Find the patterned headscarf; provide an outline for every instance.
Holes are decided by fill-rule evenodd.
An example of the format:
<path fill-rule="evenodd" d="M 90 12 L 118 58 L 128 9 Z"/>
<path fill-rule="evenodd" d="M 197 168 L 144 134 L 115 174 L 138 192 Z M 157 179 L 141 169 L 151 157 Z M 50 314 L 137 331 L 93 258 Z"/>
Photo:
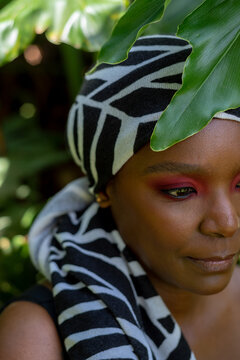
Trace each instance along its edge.
<path fill-rule="evenodd" d="M 138 39 L 132 48 L 126 61 L 116 65 L 100 65 L 92 75 L 87 75 L 81 91 L 71 109 L 68 122 L 68 141 L 73 158 L 87 176 L 90 182 L 90 192 L 97 192 L 105 187 L 112 176 L 116 174 L 128 159 L 142 147 L 148 143 L 157 120 L 170 102 L 173 95 L 181 86 L 183 69 L 186 59 L 191 52 L 191 47 L 186 41 L 173 36 L 149 36 Z M 219 113 L 214 117 L 239 120 L 240 116 L 240 108 L 223 113 Z"/>
<path fill-rule="evenodd" d="M 89 184 L 91 193 L 101 190 L 135 152 L 148 143 L 155 123 L 181 85 L 181 77 L 184 63 L 191 50 L 190 46 L 183 40 L 170 36 L 152 36 L 139 39 L 133 47 L 127 60 L 119 65 L 102 65 L 91 75 L 86 76 L 85 83 L 70 112 L 68 127 L 68 138 L 71 151 L 75 160 L 89 177 L 72 182 L 49 202 L 37 218 L 29 234 L 30 251 L 34 265 L 53 283 L 53 293 L 60 331 L 70 359 L 97 360 L 122 359 L 143 360 L 191 360 L 195 359 L 178 325 L 161 298 L 152 285 L 145 271 L 134 254 L 121 237 L 109 209 L 101 209 L 88 190 Z M 240 121 L 240 109 L 227 112 L 217 114 L 218 118 L 230 119 Z"/>

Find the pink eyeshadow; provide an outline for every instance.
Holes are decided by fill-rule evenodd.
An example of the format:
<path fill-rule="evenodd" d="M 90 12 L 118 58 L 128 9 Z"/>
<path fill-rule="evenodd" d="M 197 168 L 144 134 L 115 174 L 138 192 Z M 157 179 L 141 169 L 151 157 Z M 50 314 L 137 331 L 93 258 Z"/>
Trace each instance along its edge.
<path fill-rule="evenodd" d="M 199 182 L 194 179 L 186 177 L 180 176 L 169 176 L 167 177 L 161 177 L 154 179 L 149 180 L 149 184 L 153 187 L 159 189 L 159 188 L 164 189 L 171 189 L 181 187 L 192 187 L 198 192 L 202 192 L 206 189 L 205 188 L 204 184 Z"/>

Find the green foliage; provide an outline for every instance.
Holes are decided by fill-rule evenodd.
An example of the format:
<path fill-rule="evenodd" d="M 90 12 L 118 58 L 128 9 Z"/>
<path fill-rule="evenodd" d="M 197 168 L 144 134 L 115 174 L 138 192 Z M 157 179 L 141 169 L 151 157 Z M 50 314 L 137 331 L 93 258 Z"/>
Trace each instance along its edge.
<path fill-rule="evenodd" d="M 1 205 L 8 198 L 14 196 L 18 188 L 22 185 L 22 181 L 25 180 L 25 182 L 31 181 L 33 175 L 35 175 L 40 171 L 48 167 L 53 166 L 65 161 L 70 158 L 65 149 L 59 152 L 58 145 L 61 138 L 56 134 L 48 134 L 48 136 L 39 128 L 33 118 L 27 120 L 23 118 L 18 117 L 9 119 L 9 121 L 5 123 L 4 133 L 5 139 L 8 145 L 8 167 L 4 176 L 4 180 L 0 189 Z"/>
<path fill-rule="evenodd" d="M 112 33 L 110 39 L 105 43 L 100 51 L 98 58 L 98 63 L 117 63 L 122 61 L 126 59 L 129 51 L 133 44 L 136 40 L 139 35 L 141 30 L 146 26 L 153 22 L 160 20 L 164 12 L 165 8 L 171 0 L 135 0 L 132 4 L 127 11 L 118 22 Z"/>
<path fill-rule="evenodd" d="M 36 282 L 39 276 L 34 269 L 29 258 L 26 236 L 35 217 L 49 198 L 67 183 L 80 175 L 80 171 L 70 160 L 70 156 L 67 152 L 64 136 L 67 115 L 71 102 L 71 97 L 75 97 L 80 85 L 84 70 L 90 66 L 93 61 L 92 55 L 83 53 L 67 45 L 53 46 L 43 35 L 37 37 L 34 50 L 38 47 L 41 51 L 42 56 L 41 61 L 38 65 L 33 66 L 22 56 L 0 69 L 0 99 L 1 103 L 0 110 L 1 125 L 0 132 L 0 306 L 12 297 L 17 295 Z"/>
<path fill-rule="evenodd" d="M 7 157 L 0 157 L 0 196 L 1 200 L 0 211 L 0 307 L 3 301 L 7 301 L 12 295 L 16 296 L 29 286 L 36 281 L 36 272 L 30 264 L 26 236 L 34 218 L 44 204 L 44 200 L 40 190 L 40 180 L 39 175 L 43 170 L 45 171 L 50 167 L 55 167 L 59 164 L 66 163 L 69 157 L 65 150 L 60 151 L 59 146 L 62 137 L 52 134 L 46 135 L 37 124 L 34 118 L 29 119 L 18 117 L 9 119 L 4 125 L 4 137 L 8 148 Z"/>
<path fill-rule="evenodd" d="M 62 42 L 73 45 L 74 47 L 81 48 L 88 51 L 95 51 L 99 49 L 111 32 L 114 24 L 123 10 L 125 10 L 124 2 L 121 0 L 90 0 L 86 1 L 72 0 L 53 0 L 51 1 L 47 1 L 49 13 L 51 17 L 51 24 L 47 33 L 47 37 L 49 40 L 57 43 Z"/>
<path fill-rule="evenodd" d="M 178 35 L 191 43 L 193 50 L 191 55 L 186 63 L 183 76 L 183 86 L 175 95 L 167 109 L 158 121 L 151 139 L 151 148 L 156 151 L 164 150 L 178 142 L 200 131 L 212 118 L 217 112 L 240 106 L 240 74 L 238 70 L 240 66 L 240 22 L 239 18 L 240 10 L 240 2 L 236 0 L 207 0 L 187 17 L 179 29 Z M 117 63 L 125 60 L 130 49 L 140 32 L 148 24 L 155 20 L 159 20 L 170 1 L 152 1 L 151 12 L 147 12 L 148 4 L 136 0 L 116 25 L 110 38 L 104 45 L 99 53 L 98 62 Z"/>
<path fill-rule="evenodd" d="M 49 41 L 57 44 L 61 42 L 89 51 L 95 51 L 99 49 L 111 32 L 112 28 L 116 21 L 125 9 L 125 0 L 90 0 L 86 1 L 72 0 L 33 0 L 29 2 L 28 0 L 13 0 L 0 10 L 0 41 L 1 45 L 0 52 L 0 65 L 10 61 L 17 57 L 33 40 L 36 34 L 40 34 L 47 30 L 46 35 Z"/>
<path fill-rule="evenodd" d="M 218 111 L 226 110 L 230 108 L 237 108 L 240 104 L 240 74 L 239 70 L 240 64 L 240 1 L 207 0 L 206 2 L 190 15 L 185 20 L 179 29 L 178 34 L 181 37 L 189 40 L 193 47 L 193 51 L 188 59 L 183 77 L 183 86 L 175 95 L 167 109 L 163 114 L 158 122 L 153 134 L 151 141 L 151 148 L 156 151 L 163 150 L 188 137 L 196 133 L 206 126 L 207 124 Z"/>
<path fill-rule="evenodd" d="M 17 57 L 19 53 L 23 51 L 33 40 L 35 33 L 43 32 L 47 27 L 49 20 L 47 15 L 40 6 L 42 0 L 37 0 L 29 2 L 28 0 L 13 0 L 0 11 L 0 41 L 1 45 L 0 54 L 0 64 L 10 61 Z"/>
<path fill-rule="evenodd" d="M 11 243 L 8 238 L 1 238 L 0 241 L 0 307 L 6 302 L 13 296 L 17 296 L 21 294 L 24 290 L 36 281 L 37 277 L 36 271 L 33 267 L 29 261 L 29 253 L 27 244 L 26 237 L 19 235 L 13 237 Z"/>
<path fill-rule="evenodd" d="M 144 30 L 143 34 L 176 34 L 178 25 L 181 24 L 185 17 L 189 14 L 198 6 L 204 1 L 202 0 L 171 0 L 165 11 L 161 21 L 155 22 L 151 24 Z"/>

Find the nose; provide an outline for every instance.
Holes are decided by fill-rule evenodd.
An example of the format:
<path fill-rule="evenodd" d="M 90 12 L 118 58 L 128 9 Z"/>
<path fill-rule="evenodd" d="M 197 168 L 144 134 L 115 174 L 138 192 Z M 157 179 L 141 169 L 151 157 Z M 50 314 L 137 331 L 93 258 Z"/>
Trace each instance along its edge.
<path fill-rule="evenodd" d="M 214 237 L 232 237 L 240 227 L 240 222 L 238 214 L 239 206 L 238 210 L 228 194 L 219 193 L 212 197 L 209 198 L 204 218 L 200 225 L 200 229 L 203 234 Z"/>

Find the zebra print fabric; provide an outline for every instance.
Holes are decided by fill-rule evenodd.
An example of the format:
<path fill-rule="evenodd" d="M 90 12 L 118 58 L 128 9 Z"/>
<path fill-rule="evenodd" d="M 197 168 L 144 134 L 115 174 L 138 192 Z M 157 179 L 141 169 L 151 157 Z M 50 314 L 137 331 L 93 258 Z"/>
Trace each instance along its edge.
<path fill-rule="evenodd" d="M 184 40 L 169 36 L 152 36 L 139 39 L 133 47 L 127 60 L 119 65 L 101 65 L 95 73 L 87 76 L 84 85 L 71 110 L 68 125 L 68 138 L 71 151 L 75 160 L 87 175 L 89 179 L 84 178 L 71 183 L 51 200 L 37 218 L 29 234 L 30 253 L 35 266 L 52 282 L 55 302 L 59 325 L 70 360 L 108 360 L 112 359 L 167 360 L 195 360 L 194 356 L 185 340 L 180 328 L 150 282 L 143 268 L 121 238 L 113 220 L 110 209 L 101 209 L 90 193 L 99 191 L 136 151 L 148 143 L 155 123 L 181 85 L 181 75 L 185 60 L 192 49 Z M 236 109 L 223 113 L 219 113 L 216 117 L 240 121 L 240 110 Z"/>
<path fill-rule="evenodd" d="M 54 197 L 39 216 L 31 230 L 29 237 L 31 252 L 36 267 L 42 269 L 43 273 L 50 279 L 53 285 L 53 293 L 58 320 L 64 343 L 70 359 L 83 360 L 137 359 L 142 360 L 195 360 L 194 356 L 185 340 L 180 328 L 173 318 L 161 298 L 156 292 L 142 267 L 131 250 L 127 247 L 116 228 L 110 209 L 103 209 L 91 198 L 87 189 L 87 180 L 83 178 L 70 184 L 59 194 Z M 73 211 L 69 211 L 69 206 L 72 202 Z M 51 240 L 47 243 L 46 238 Z"/>
<path fill-rule="evenodd" d="M 59 324 L 65 341 L 65 345 L 71 359 L 90 359 L 94 360 L 125 359 L 155 360 L 160 359 L 194 359 L 179 327 L 173 319 L 165 305 L 152 286 L 143 269 L 136 259 L 134 255 L 122 240 L 115 226 L 109 209 L 101 209 L 95 201 L 85 212 L 82 216 L 79 212 L 73 212 L 60 218 L 52 244 L 50 256 L 50 269 L 54 286 L 53 290 Z"/>
<path fill-rule="evenodd" d="M 159 36 L 158 35 L 139 38 L 132 48 L 126 61 L 116 65 L 100 65 L 94 73 L 86 76 L 82 89 L 71 109 L 68 121 L 68 139 L 70 150 L 77 164 L 81 166 L 83 172 L 87 175 L 90 182 L 90 191 L 95 193 L 104 188 L 112 176 L 116 174 L 126 161 L 143 146 L 148 143 L 157 120 L 170 102 L 173 95 L 181 86 L 183 69 L 185 62 L 191 51 L 191 47 L 186 41 L 173 36 Z M 216 116 L 235 120 L 239 120 L 240 110 L 236 109 L 226 113 L 221 113 Z"/>

